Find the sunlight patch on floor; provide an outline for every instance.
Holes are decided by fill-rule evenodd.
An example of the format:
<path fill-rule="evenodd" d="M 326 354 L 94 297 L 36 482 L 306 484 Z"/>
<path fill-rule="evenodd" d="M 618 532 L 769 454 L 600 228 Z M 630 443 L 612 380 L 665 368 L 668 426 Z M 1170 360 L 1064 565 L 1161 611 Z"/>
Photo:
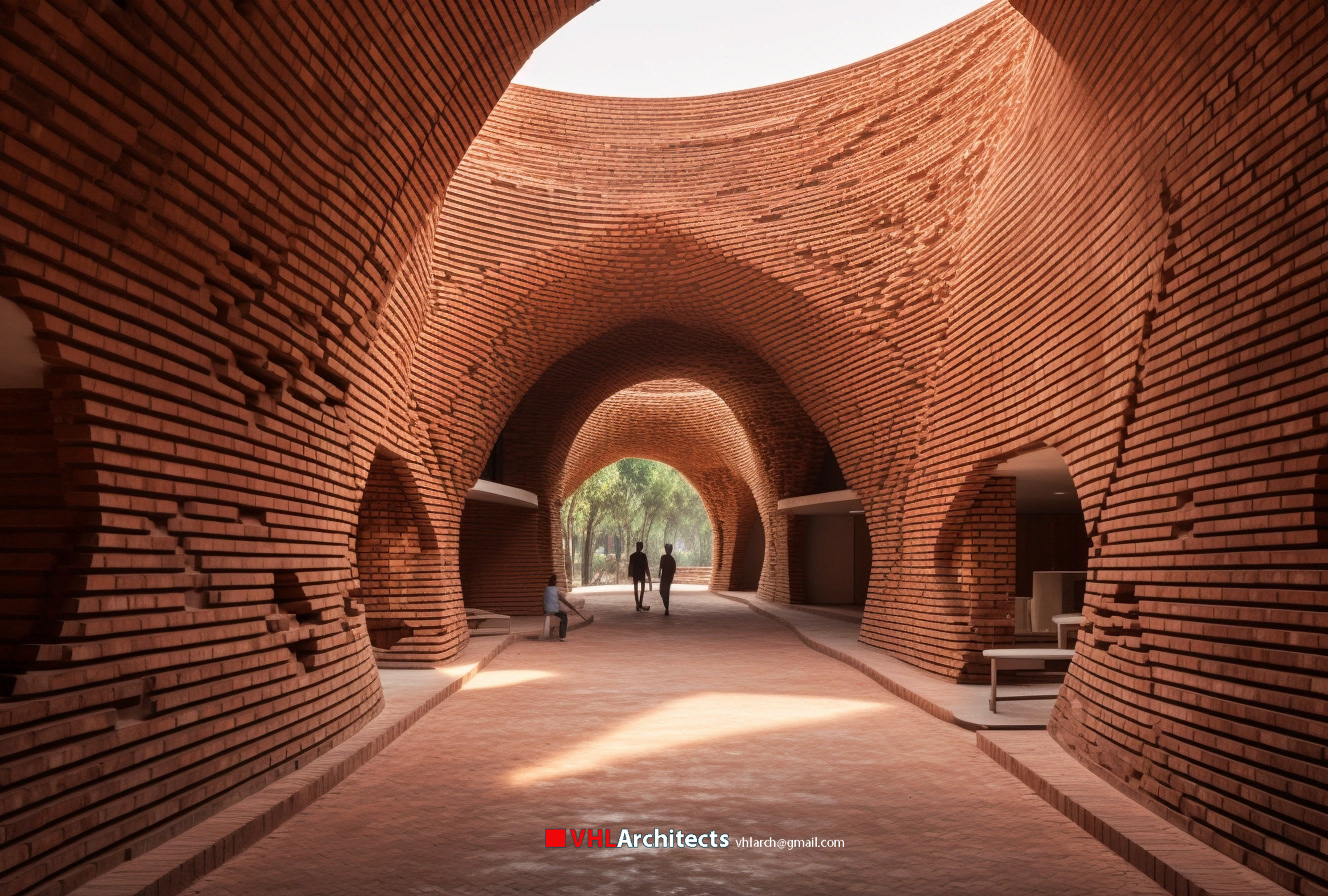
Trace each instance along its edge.
<path fill-rule="evenodd" d="M 528 683 L 534 681 L 555 677 L 558 673 L 541 670 L 519 669 L 511 670 L 495 670 L 482 672 L 464 686 L 464 690 L 474 690 L 498 688 Z"/>
<path fill-rule="evenodd" d="M 523 786 L 547 780 L 577 775 L 617 763 L 640 760 L 644 746 L 653 754 L 723 739 L 809 725 L 824 724 L 848 715 L 886 710 L 887 704 L 867 701 L 771 694 L 711 692 L 680 698 L 634 718 L 615 729 L 537 764 L 514 772 L 509 778 L 509 784 Z"/>

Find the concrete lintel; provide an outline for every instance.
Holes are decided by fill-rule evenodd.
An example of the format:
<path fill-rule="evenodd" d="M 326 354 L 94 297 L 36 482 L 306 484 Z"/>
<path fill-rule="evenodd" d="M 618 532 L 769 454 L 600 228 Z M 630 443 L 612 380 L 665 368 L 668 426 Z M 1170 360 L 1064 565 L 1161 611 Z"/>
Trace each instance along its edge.
<path fill-rule="evenodd" d="M 529 491 L 481 479 L 467 493 L 466 500 L 483 501 L 530 509 L 534 509 L 539 506 L 538 497 L 535 493 Z"/>
<path fill-rule="evenodd" d="M 786 498 L 779 501 L 777 505 L 778 512 L 790 515 L 833 515 L 862 512 L 863 507 L 855 492 L 849 489 Z"/>

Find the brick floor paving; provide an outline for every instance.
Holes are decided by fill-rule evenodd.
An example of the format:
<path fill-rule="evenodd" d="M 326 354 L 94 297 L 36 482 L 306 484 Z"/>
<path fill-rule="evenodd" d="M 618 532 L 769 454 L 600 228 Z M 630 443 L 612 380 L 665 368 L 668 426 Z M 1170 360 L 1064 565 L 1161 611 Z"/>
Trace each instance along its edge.
<path fill-rule="evenodd" d="M 632 612 L 630 595 L 588 595 L 597 623 L 560 642 L 520 642 L 362 769 L 294 819 L 186 892 L 208 896 L 231 894 L 711 893 L 1038 894 L 1160 894 L 1162 890 L 1061 815 L 976 749 L 972 734 L 936 720 L 838 662 L 804 647 L 790 631 L 734 602 L 694 592 L 675 597 L 675 615 Z M 838 838 L 847 842 L 841 849 L 555 849 L 542 846 L 545 827 L 720 832 L 737 837 Z"/>

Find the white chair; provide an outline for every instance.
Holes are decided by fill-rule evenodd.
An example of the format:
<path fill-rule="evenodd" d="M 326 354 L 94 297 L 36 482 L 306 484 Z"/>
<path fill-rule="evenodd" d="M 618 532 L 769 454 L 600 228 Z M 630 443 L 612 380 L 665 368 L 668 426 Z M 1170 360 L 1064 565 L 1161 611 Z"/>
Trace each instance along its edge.
<path fill-rule="evenodd" d="M 545 614 L 543 624 L 543 630 L 539 640 L 554 640 L 558 639 L 558 633 L 560 622 L 560 617 L 554 614 Z"/>

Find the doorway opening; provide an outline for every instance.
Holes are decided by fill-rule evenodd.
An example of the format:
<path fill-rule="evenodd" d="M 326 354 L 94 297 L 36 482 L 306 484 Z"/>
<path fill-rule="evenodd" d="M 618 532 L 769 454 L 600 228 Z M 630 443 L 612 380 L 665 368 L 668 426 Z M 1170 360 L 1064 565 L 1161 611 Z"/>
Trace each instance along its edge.
<path fill-rule="evenodd" d="M 1071 473 L 1062 456 L 1054 448 L 1041 448 L 1009 459 L 996 468 L 992 475 L 1014 479 L 1014 613 L 1016 642 L 1033 645 L 1056 641 L 1071 647 L 1079 624 L 1055 618 L 1081 615 L 1088 573 L 1087 568 L 1090 544 L 1083 511 Z"/>
<path fill-rule="evenodd" d="M 441 569 L 441 558 L 434 530 L 405 462 L 381 448 L 376 454 L 369 471 L 362 497 L 354 547 L 360 586 L 350 596 L 363 604 L 370 641 L 381 660 L 387 651 L 409 651 L 409 639 L 418 632 L 424 602 L 436 599 Z"/>
<path fill-rule="evenodd" d="M 680 472 L 664 463 L 638 458 L 624 458 L 595 472 L 563 501 L 561 519 L 566 580 L 574 586 L 618 584 L 628 582 L 627 559 L 640 541 L 653 569 L 666 544 L 670 544 L 678 567 L 674 583 L 708 585 L 713 565 L 723 549 L 700 494 Z"/>

